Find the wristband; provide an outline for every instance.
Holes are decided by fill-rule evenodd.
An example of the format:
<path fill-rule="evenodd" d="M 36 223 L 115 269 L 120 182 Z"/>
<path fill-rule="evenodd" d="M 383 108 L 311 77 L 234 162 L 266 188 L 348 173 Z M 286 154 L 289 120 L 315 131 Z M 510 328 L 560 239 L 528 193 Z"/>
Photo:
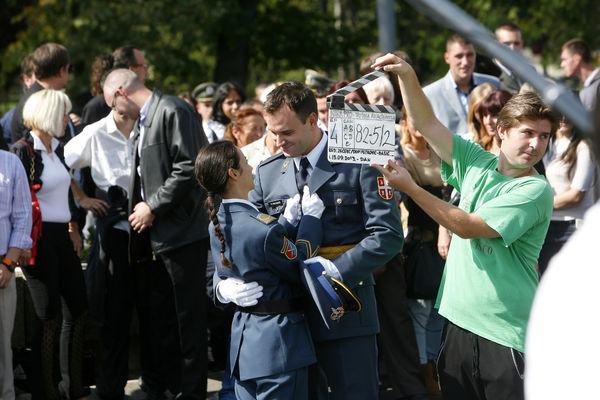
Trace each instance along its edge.
<path fill-rule="evenodd" d="M 6 258 L 1 261 L 4 266 L 12 273 L 14 273 L 16 265 L 15 262 L 9 259 Z"/>

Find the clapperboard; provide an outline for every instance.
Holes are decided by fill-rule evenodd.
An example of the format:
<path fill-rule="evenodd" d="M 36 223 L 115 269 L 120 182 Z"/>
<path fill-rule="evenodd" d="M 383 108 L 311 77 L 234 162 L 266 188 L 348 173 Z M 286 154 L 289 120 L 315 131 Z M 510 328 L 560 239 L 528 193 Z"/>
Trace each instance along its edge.
<path fill-rule="evenodd" d="M 327 106 L 329 110 L 328 126 L 329 130 L 328 147 L 328 161 L 337 163 L 386 164 L 389 159 L 393 159 L 396 153 L 395 129 L 394 125 L 396 116 L 394 108 L 390 106 L 380 105 L 369 105 L 344 103 L 344 96 L 362 87 L 367 83 L 386 75 L 382 70 L 375 70 L 331 94 L 327 98 Z"/>

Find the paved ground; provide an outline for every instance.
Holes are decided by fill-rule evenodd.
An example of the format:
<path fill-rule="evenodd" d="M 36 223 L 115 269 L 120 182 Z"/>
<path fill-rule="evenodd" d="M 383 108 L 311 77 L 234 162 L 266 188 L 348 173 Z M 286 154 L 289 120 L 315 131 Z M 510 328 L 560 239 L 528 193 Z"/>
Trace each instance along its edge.
<path fill-rule="evenodd" d="M 129 400 L 145 400 L 145 393 L 140 389 L 138 379 L 134 380 L 129 380 L 125 389 L 126 396 L 129 396 Z M 218 392 L 221 388 L 220 374 L 211 374 L 208 380 L 208 393 L 207 400 L 218 400 Z M 19 394 L 16 399 L 19 400 L 30 400 L 31 396 L 28 394 Z M 98 398 L 95 394 L 94 386 L 92 389 L 92 394 L 88 400 L 98 400 Z M 171 398 L 167 392 L 167 399 Z"/>

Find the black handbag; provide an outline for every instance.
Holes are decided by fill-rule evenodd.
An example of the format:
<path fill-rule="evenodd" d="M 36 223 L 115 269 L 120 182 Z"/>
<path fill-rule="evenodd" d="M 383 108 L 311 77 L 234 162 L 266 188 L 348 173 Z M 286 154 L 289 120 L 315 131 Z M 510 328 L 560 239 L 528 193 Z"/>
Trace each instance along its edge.
<path fill-rule="evenodd" d="M 435 299 L 437 296 L 444 268 L 445 262 L 438 253 L 436 243 L 432 241 L 413 240 L 405 243 L 402 256 L 406 275 L 407 297 L 415 299 Z"/>

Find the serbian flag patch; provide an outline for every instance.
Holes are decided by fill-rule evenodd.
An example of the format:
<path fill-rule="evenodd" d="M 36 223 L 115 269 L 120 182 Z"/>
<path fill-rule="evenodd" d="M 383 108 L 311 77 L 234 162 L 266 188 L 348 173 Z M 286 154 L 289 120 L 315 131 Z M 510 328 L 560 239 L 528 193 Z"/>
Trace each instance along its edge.
<path fill-rule="evenodd" d="M 384 199 L 387 200 L 391 200 L 393 197 L 393 191 L 391 187 L 386 184 L 385 178 L 382 175 L 381 177 L 377 177 L 378 191 L 379 195 Z"/>
<path fill-rule="evenodd" d="M 289 260 L 293 260 L 296 259 L 297 255 L 297 249 L 295 245 L 295 244 L 290 241 L 285 237 L 284 236 L 284 241 L 283 246 L 281 250 L 281 253 L 285 255 Z"/>

